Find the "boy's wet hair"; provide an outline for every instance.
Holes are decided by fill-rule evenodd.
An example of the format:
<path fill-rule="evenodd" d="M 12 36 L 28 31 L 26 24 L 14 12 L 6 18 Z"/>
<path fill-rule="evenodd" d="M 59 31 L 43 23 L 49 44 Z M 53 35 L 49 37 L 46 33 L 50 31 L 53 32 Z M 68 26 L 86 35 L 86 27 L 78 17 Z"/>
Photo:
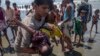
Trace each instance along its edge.
<path fill-rule="evenodd" d="M 40 5 L 49 5 L 49 9 L 52 10 L 53 6 L 53 4 L 54 0 L 34 0 L 34 3 L 39 6 Z"/>

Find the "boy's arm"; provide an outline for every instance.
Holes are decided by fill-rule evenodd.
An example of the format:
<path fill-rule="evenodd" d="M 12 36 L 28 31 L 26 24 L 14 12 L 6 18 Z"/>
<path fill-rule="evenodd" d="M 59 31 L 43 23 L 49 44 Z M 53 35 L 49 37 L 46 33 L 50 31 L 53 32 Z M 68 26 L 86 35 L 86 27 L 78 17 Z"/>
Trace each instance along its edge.
<path fill-rule="evenodd" d="M 34 53 L 33 49 L 30 48 L 30 43 L 31 45 L 30 39 L 31 41 L 31 35 L 28 33 L 30 32 L 28 32 L 22 28 L 20 26 L 18 29 L 17 36 L 15 40 L 15 43 L 14 48 L 16 52 L 27 53 Z"/>

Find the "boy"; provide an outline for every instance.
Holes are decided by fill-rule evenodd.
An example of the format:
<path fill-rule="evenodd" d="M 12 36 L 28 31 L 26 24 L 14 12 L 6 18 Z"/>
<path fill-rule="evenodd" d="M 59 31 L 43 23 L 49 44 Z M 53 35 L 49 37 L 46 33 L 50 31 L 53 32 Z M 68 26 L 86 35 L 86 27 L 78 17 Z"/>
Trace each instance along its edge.
<path fill-rule="evenodd" d="M 98 9 L 96 9 L 93 16 L 91 29 L 90 32 L 90 36 L 91 38 L 91 35 L 92 29 L 95 24 L 96 27 L 96 33 L 99 33 L 97 32 L 98 26 L 98 22 L 100 10 Z M 90 38 L 89 41 L 93 40 Z"/>
<path fill-rule="evenodd" d="M 50 9 L 51 10 L 52 9 L 53 1 L 52 0 L 34 0 L 35 6 L 34 6 L 34 10 L 35 10 L 33 17 L 31 18 L 31 21 L 29 22 L 29 24 L 26 25 L 32 28 L 33 30 L 39 31 L 41 27 L 43 28 L 44 27 L 44 28 L 49 28 L 52 29 L 53 27 L 52 24 L 49 24 L 49 23 L 45 23 L 45 18 L 47 15 Z M 30 52 L 30 50 L 28 50 L 27 48 L 30 48 L 31 41 L 30 40 L 31 40 L 31 35 L 33 34 L 28 32 L 27 31 L 21 28 L 20 27 L 18 28 L 17 36 L 15 40 L 15 49 L 16 51 L 22 52 L 23 56 L 25 56 L 25 53 L 27 53 L 28 54 L 28 52 Z M 49 56 L 50 54 L 47 54 L 46 51 L 48 51 L 48 49 L 46 45 L 44 49 L 47 48 L 46 50 L 41 53 L 42 56 Z M 18 53 L 18 56 L 20 56 L 21 53 L 20 54 Z M 34 53 L 34 50 L 33 50 L 33 53 Z M 24 25 L 25 23 L 23 23 Z M 31 55 L 29 54 L 29 55 Z M 27 20 L 26 20 L 27 21 Z M 27 49 L 27 50 L 26 49 Z M 26 51 L 25 51 L 26 50 Z M 26 56 L 27 56 L 27 55 Z"/>
<path fill-rule="evenodd" d="M 77 47 L 81 46 L 80 45 L 80 41 L 83 40 L 83 30 L 84 22 L 83 24 L 84 19 L 83 18 L 85 14 L 86 11 L 82 10 L 81 11 L 79 14 L 79 15 L 75 20 L 75 38 L 74 42 L 76 43 L 76 36 L 79 35 L 79 40 L 77 44 Z"/>
<path fill-rule="evenodd" d="M 13 8 L 14 14 L 14 18 L 20 21 L 21 21 L 20 14 L 20 10 L 18 10 L 17 5 L 16 3 L 13 3 L 13 6 L 14 10 Z M 17 30 L 18 26 L 14 25 L 13 27 L 14 29 L 15 37 L 17 34 Z M 15 38 L 14 39 L 15 41 Z"/>

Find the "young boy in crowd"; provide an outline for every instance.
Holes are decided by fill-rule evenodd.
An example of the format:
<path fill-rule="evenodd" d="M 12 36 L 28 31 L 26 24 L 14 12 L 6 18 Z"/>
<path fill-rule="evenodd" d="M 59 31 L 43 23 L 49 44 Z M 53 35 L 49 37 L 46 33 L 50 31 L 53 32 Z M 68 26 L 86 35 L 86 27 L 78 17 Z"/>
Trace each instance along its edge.
<path fill-rule="evenodd" d="M 79 14 L 79 15 L 75 20 L 75 38 L 74 42 L 76 43 L 76 38 L 78 34 L 79 36 L 79 40 L 77 44 L 78 48 L 80 45 L 81 40 L 83 40 L 83 30 L 84 22 L 83 24 L 84 19 L 83 18 L 85 14 L 86 11 L 82 10 L 81 11 Z"/>
<path fill-rule="evenodd" d="M 53 25 L 48 23 L 45 23 L 45 20 L 48 13 L 52 8 L 53 4 L 53 1 L 51 0 L 34 0 L 35 6 L 34 4 L 34 9 L 35 11 L 33 17 L 32 17 L 30 22 L 28 23 L 30 24 L 25 25 L 32 28 L 33 30 L 38 31 L 42 28 L 46 28 L 53 29 Z M 32 49 L 30 49 L 31 39 L 31 38 L 33 34 L 34 33 L 29 33 L 26 28 L 24 31 L 24 29 L 19 27 L 18 29 L 17 36 L 15 40 L 15 50 L 19 52 L 22 52 L 23 56 L 29 56 L 24 54 L 26 53 L 30 55 L 29 53 L 31 52 L 32 53 L 33 52 L 34 54 L 34 50 Z M 41 55 L 44 56 L 49 56 L 51 52 L 49 52 L 50 49 L 51 48 L 45 45 L 43 46 L 39 46 L 42 47 L 38 50 L 41 50 Z M 20 56 L 21 53 L 16 54 L 19 56 Z M 28 18 L 26 21 L 27 23 Z M 23 24 L 25 24 L 24 22 Z"/>
<path fill-rule="evenodd" d="M 98 27 L 98 22 L 100 10 L 98 9 L 96 9 L 92 18 L 92 24 L 90 32 L 90 37 L 89 41 L 93 40 L 91 38 L 91 34 L 93 26 L 95 25 L 96 31 L 97 34 L 98 32 L 97 33 Z"/>

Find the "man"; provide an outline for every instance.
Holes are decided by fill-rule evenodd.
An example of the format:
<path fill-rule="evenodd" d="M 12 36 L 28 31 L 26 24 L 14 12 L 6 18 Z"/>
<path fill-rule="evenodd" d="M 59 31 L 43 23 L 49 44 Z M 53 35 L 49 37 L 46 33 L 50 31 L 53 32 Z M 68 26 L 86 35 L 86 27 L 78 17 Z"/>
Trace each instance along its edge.
<path fill-rule="evenodd" d="M 12 8 L 10 6 L 10 1 L 8 0 L 6 2 L 5 0 L 6 8 L 5 12 L 6 20 L 8 27 L 10 27 L 13 35 L 13 38 L 15 38 L 14 30 L 14 26 L 13 26 L 8 23 L 11 23 L 11 20 L 14 19 L 14 12 Z M 9 40 L 9 47 L 11 45 Z M 13 40 L 13 39 L 12 38 L 12 40 Z"/>
<path fill-rule="evenodd" d="M 31 19 L 31 21 L 30 21 L 26 24 L 27 23 L 22 23 L 30 27 L 35 30 L 40 30 L 38 29 L 42 27 L 43 29 L 43 27 L 52 29 L 53 27 L 51 24 L 47 23 L 45 23 L 45 19 L 49 11 L 49 10 L 53 9 L 51 8 L 53 5 L 53 1 L 51 0 L 36 0 L 34 1 L 35 5 L 34 10 L 35 10 L 34 14 Z M 21 55 L 26 56 L 30 56 L 32 55 L 27 53 L 30 51 L 25 49 L 28 48 L 30 48 L 31 41 L 29 40 L 31 40 L 31 36 L 32 34 L 25 30 L 19 27 L 18 29 L 17 36 L 15 40 L 15 50 L 18 52 L 23 52 L 21 53 L 17 53 L 18 56 L 22 56 Z M 51 54 L 47 54 L 47 53 L 43 51 L 44 52 L 40 55 L 44 56 L 48 56 Z M 49 52 L 47 50 L 49 49 L 45 50 L 45 51 Z M 28 18 L 26 21 L 24 20 L 26 22 L 27 22 Z M 28 55 L 25 55 L 26 54 Z"/>
<path fill-rule="evenodd" d="M 20 10 L 18 10 L 17 5 L 16 3 L 13 3 L 13 7 L 14 9 L 13 10 L 14 14 L 14 18 L 20 21 L 21 21 L 20 14 Z M 17 30 L 18 26 L 13 26 L 13 29 L 15 33 L 15 37 L 17 34 Z M 15 41 L 15 38 L 14 39 Z"/>

